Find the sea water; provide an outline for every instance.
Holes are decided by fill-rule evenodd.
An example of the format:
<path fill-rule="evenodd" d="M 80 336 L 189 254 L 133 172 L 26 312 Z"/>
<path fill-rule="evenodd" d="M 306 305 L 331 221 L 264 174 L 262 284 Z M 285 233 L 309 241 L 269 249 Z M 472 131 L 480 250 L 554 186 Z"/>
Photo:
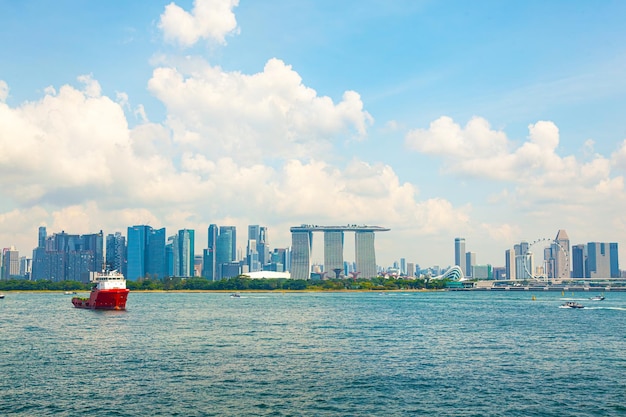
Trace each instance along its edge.
<path fill-rule="evenodd" d="M 0 415 L 19 416 L 415 416 L 626 416 L 626 293 L 605 293 L 606 301 L 587 300 L 594 293 L 518 292 L 484 292 L 310 293 L 243 293 L 239 299 L 222 293 L 130 293 L 126 311 L 101 311 L 74 309 L 69 296 L 58 293 L 8 293 L 0 303 Z M 559 309 L 565 299 L 573 299 L 589 308 Z"/>

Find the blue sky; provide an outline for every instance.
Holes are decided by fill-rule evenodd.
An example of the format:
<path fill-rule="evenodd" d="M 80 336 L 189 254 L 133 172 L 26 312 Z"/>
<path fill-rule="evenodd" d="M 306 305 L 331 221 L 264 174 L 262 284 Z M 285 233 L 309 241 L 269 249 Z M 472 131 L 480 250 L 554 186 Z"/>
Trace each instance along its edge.
<path fill-rule="evenodd" d="M 28 254 L 35 244 L 37 226 L 77 233 L 125 231 L 128 225 L 148 223 L 172 233 L 184 227 L 197 229 L 197 248 L 204 247 L 208 223 L 269 226 L 271 246 L 282 247 L 290 245 L 289 226 L 300 224 L 369 224 L 390 227 L 391 231 L 377 236 L 378 264 L 388 265 L 401 257 L 424 266 L 452 264 L 454 237 L 463 236 L 479 262 L 503 266 L 504 251 L 520 241 L 554 237 L 558 229 L 566 229 L 573 244 L 600 241 L 619 241 L 624 260 L 626 140 L 626 51 L 625 2 L 539 1 L 511 2 L 485 1 L 233 1 L 10 1 L 0 1 L 0 192 L 0 243 Z M 352 259 L 350 235 L 346 237 L 346 259 Z"/>

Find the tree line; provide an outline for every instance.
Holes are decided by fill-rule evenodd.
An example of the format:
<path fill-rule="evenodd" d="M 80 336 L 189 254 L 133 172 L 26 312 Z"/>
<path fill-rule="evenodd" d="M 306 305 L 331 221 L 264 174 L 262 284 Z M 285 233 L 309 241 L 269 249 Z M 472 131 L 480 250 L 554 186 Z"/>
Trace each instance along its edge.
<path fill-rule="evenodd" d="M 448 280 L 416 279 L 385 277 L 378 277 L 370 279 L 355 279 L 298 280 L 281 278 L 275 279 L 252 279 L 245 276 L 238 276 L 217 281 L 211 281 L 202 277 L 185 278 L 175 277 L 168 277 L 161 279 L 155 279 L 147 277 L 136 281 L 127 281 L 127 288 L 131 290 L 153 291 L 192 290 L 221 291 L 238 291 L 253 290 L 266 291 L 285 290 L 294 291 L 367 290 L 376 291 L 430 289 L 444 289 Z M 41 280 L 33 281 L 12 279 L 0 281 L 0 290 L 5 291 L 89 291 L 93 284 L 76 281 L 57 281 Z"/>

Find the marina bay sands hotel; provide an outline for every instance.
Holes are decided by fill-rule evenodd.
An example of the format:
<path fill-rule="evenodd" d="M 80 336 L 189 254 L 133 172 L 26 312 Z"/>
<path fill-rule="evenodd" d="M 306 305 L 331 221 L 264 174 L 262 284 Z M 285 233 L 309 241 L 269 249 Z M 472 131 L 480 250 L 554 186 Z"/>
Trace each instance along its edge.
<path fill-rule="evenodd" d="M 324 271 L 331 273 L 336 270 L 343 270 L 344 232 L 355 232 L 355 258 L 357 271 L 360 278 L 371 278 L 377 276 L 374 237 L 375 232 L 389 231 L 390 229 L 377 226 L 361 226 L 357 225 L 335 226 L 302 225 L 290 228 L 292 236 L 291 279 L 309 279 L 311 271 L 311 260 L 313 237 L 313 232 L 324 232 Z"/>

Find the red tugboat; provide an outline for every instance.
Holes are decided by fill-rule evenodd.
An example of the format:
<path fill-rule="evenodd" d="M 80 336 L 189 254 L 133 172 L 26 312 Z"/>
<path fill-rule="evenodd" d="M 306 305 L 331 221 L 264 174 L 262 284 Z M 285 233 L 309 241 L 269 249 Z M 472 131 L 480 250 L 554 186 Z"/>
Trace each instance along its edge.
<path fill-rule="evenodd" d="M 126 287 L 126 281 L 124 276 L 120 273 L 116 271 L 108 271 L 110 272 L 97 273 L 94 280 L 95 284 L 92 289 L 89 298 L 73 297 L 72 302 L 76 308 L 94 309 L 125 310 L 125 307 L 129 291 Z"/>

